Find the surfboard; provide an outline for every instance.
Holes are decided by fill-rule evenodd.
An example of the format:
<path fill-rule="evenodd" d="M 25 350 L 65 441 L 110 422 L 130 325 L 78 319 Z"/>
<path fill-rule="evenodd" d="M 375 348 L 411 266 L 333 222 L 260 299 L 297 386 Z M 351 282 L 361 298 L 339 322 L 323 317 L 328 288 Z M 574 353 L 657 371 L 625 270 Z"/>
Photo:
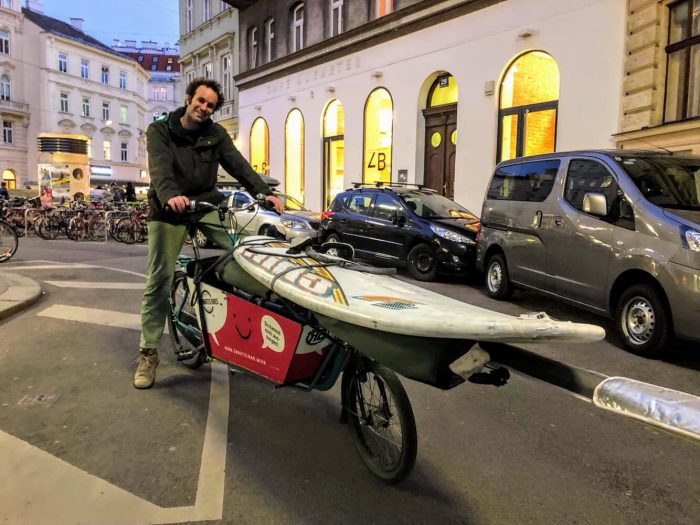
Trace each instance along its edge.
<path fill-rule="evenodd" d="M 289 243 L 258 236 L 244 238 L 234 252 L 235 260 L 249 275 L 284 298 L 320 314 L 345 322 L 371 329 L 411 336 L 517 343 L 547 342 L 553 341 L 586 343 L 604 339 L 605 329 L 594 325 L 554 320 L 542 312 L 522 315 L 518 317 L 500 313 L 459 301 L 387 275 L 380 275 L 326 264 L 308 256 L 287 257 Z"/>

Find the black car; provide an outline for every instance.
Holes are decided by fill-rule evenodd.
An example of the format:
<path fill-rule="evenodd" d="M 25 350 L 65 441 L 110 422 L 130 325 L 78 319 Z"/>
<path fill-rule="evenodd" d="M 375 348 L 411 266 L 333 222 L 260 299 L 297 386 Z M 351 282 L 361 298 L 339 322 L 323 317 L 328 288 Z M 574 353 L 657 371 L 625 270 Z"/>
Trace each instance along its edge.
<path fill-rule="evenodd" d="M 455 202 L 428 189 L 417 186 L 386 186 L 370 187 L 358 184 L 353 188 L 338 194 L 322 217 L 320 235 L 325 242 L 344 242 L 352 245 L 358 257 L 379 261 L 395 266 L 405 266 L 412 277 L 422 281 L 433 280 L 439 270 L 451 273 L 468 273 L 474 270 L 475 240 L 480 223 L 476 216 Z"/>

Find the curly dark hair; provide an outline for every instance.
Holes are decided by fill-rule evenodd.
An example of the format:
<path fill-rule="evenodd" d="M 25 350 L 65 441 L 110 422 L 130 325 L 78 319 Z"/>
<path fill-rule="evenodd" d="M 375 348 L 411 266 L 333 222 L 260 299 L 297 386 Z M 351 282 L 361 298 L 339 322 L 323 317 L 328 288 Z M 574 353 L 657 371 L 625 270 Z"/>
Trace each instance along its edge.
<path fill-rule="evenodd" d="M 187 86 L 185 94 L 191 99 L 194 95 L 198 87 L 203 85 L 213 90 L 217 94 L 218 98 L 214 111 L 218 111 L 225 101 L 222 91 L 221 85 L 216 80 L 201 77 L 193 79 Z"/>

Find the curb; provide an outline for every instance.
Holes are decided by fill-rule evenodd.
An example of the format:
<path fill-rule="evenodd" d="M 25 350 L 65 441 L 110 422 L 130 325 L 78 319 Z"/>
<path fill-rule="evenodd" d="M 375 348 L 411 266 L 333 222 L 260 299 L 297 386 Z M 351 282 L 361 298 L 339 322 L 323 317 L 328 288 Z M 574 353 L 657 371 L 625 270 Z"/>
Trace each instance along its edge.
<path fill-rule="evenodd" d="M 8 285 L 6 291 L 0 295 L 0 320 L 5 319 L 37 302 L 43 294 L 42 289 L 36 281 L 16 274 L 7 273 L 1 277 Z"/>
<path fill-rule="evenodd" d="M 600 373 L 571 366 L 524 349 L 501 343 L 483 343 L 479 345 L 490 354 L 493 361 L 530 376 L 570 391 L 590 400 L 596 407 L 639 420 L 689 438 L 700 440 L 700 397 L 683 392 L 623 377 L 610 377 Z"/>

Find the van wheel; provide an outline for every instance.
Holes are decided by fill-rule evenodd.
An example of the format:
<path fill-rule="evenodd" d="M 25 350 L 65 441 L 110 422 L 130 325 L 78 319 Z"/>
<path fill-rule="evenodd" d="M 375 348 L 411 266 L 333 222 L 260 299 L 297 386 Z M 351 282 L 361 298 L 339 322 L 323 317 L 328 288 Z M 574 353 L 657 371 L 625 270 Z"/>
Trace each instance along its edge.
<path fill-rule="evenodd" d="M 431 281 L 435 279 L 437 272 L 437 262 L 434 250 L 425 244 L 419 244 L 410 251 L 407 258 L 407 268 L 410 275 L 417 280 L 422 281 Z"/>
<path fill-rule="evenodd" d="M 497 253 L 490 258 L 487 266 L 486 277 L 486 285 L 489 296 L 495 299 L 505 299 L 510 297 L 513 293 L 513 287 L 509 277 L 506 263 L 504 257 Z"/>
<path fill-rule="evenodd" d="M 656 358 L 662 354 L 670 337 L 670 329 L 668 312 L 659 292 L 652 286 L 647 284 L 638 284 L 630 287 L 624 291 L 618 302 L 615 319 L 616 330 L 626 350 L 643 357 Z"/>

